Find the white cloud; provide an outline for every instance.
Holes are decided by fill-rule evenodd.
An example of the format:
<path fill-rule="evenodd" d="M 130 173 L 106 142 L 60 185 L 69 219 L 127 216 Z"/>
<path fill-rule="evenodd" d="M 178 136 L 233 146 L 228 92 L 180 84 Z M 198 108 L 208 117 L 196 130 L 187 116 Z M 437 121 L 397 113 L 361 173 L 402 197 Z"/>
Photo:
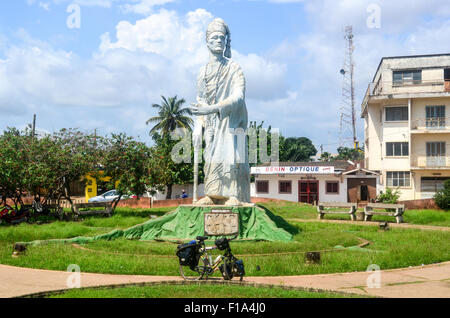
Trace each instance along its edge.
<path fill-rule="evenodd" d="M 48 2 L 39 2 L 39 7 L 40 7 L 47 11 L 50 11 L 50 3 Z"/>
<path fill-rule="evenodd" d="M 342 78 L 339 71 L 343 64 L 345 55 L 344 26 L 353 24 L 355 48 L 354 57 L 355 65 L 356 111 L 359 116 L 360 105 L 367 86 L 371 80 L 382 57 L 387 56 L 444 53 L 448 52 L 448 44 L 450 40 L 450 22 L 447 17 L 450 12 L 450 3 L 432 0 L 428 1 L 392 1 L 346 0 L 340 1 L 324 0 L 304 1 L 308 20 L 311 26 L 309 32 L 300 34 L 295 39 L 285 39 L 270 51 L 270 60 L 289 64 L 289 82 L 299 84 L 290 87 L 297 93 L 288 100 L 282 99 L 273 104 L 276 111 L 270 111 L 271 107 L 265 107 L 263 114 L 273 122 L 273 127 L 277 121 L 283 125 L 282 131 L 287 135 L 307 136 L 313 132 L 311 138 L 316 145 L 333 143 L 324 149 L 334 151 L 338 143 L 339 109 L 341 104 Z M 369 14 L 366 9 L 370 3 L 379 3 L 381 10 L 381 29 L 371 29 L 367 27 L 366 21 Z M 363 121 L 358 117 L 358 139 L 363 140 Z M 288 107 L 290 114 L 283 113 L 281 107 Z M 290 120 L 294 123 L 285 125 Z M 276 113 L 281 112 L 283 116 Z"/>
<path fill-rule="evenodd" d="M 52 0 L 52 3 L 56 5 L 72 3 L 78 4 L 84 6 L 110 8 L 115 4 L 118 4 L 121 10 L 126 13 L 133 13 L 143 15 L 147 15 L 153 12 L 153 9 L 156 7 L 165 5 L 165 4 L 174 2 L 177 0 Z M 45 10 L 49 10 L 50 2 L 45 2 L 34 0 L 27 0 L 27 5 L 33 5 L 36 3 Z"/>
<path fill-rule="evenodd" d="M 121 0 L 52 0 L 53 4 L 57 5 L 65 3 L 73 3 L 78 4 L 84 6 L 97 6 L 105 8 L 110 8 L 114 2 L 123 1 Z M 40 1 L 40 2 L 37 4 L 45 9 L 50 5 L 50 2 L 44 3 Z M 27 4 L 29 5 L 33 5 L 38 2 L 35 0 L 27 0 Z"/>
<path fill-rule="evenodd" d="M 117 49 L 123 49 L 134 52 L 146 52 L 153 53 L 171 62 L 172 66 L 177 70 L 178 77 L 174 81 L 180 80 L 186 83 L 195 79 L 199 68 L 209 59 L 205 43 L 205 32 L 207 24 L 213 19 L 212 14 L 203 9 L 190 12 L 184 17 L 180 17 L 176 12 L 162 9 L 157 14 L 153 14 L 146 18 L 138 21 L 134 25 L 124 20 L 117 25 L 116 42 L 112 42 L 109 34 L 103 34 L 100 48 L 102 53 Z M 256 54 L 244 55 L 233 49 L 233 59 L 240 63 L 246 76 L 247 88 L 247 97 L 258 99 L 268 99 L 277 98 L 286 94 L 287 85 L 284 80 L 286 69 L 285 65 L 272 62 Z"/>
<path fill-rule="evenodd" d="M 23 124 L 24 116 L 32 118 L 32 113 L 38 113 L 38 120 L 46 120 L 47 130 L 53 130 L 62 127 L 80 127 L 88 129 L 103 127 L 105 132 L 114 131 L 125 131 L 134 135 L 146 136 L 148 131 L 144 121 L 155 114 L 150 104 L 159 103 L 162 95 L 184 97 L 188 103 L 195 101 L 197 71 L 208 61 L 208 54 L 205 43 L 205 30 L 208 22 L 213 18 L 212 14 L 201 8 L 182 16 L 175 12 L 162 10 L 134 23 L 123 21 L 117 24 L 115 35 L 103 34 L 98 51 L 88 59 L 84 59 L 73 53 L 53 48 L 47 43 L 34 39 L 23 30 L 16 33 L 16 38 L 22 40 L 21 44 L 10 44 L 3 50 L 4 57 L 0 59 L 0 130 L 11 124 Z M 287 95 L 284 81 L 286 66 L 273 62 L 255 54 L 244 55 L 233 49 L 236 60 L 241 64 L 246 75 L 248 87 L 247 97 L 257 102 L 263 99 L 268 101 L 282 98 Z"/>
<path fill-rule="evenodd" d="M 174 0 L 131 0 L 132 3 L 128 3 L 121 6 L 122 10 L 127 13 L 134 13 L 143 15 L 147 15 L 153 12 L 153 8 L 156 6 L 160 6 L 169 3 L 176 1 Z"/>

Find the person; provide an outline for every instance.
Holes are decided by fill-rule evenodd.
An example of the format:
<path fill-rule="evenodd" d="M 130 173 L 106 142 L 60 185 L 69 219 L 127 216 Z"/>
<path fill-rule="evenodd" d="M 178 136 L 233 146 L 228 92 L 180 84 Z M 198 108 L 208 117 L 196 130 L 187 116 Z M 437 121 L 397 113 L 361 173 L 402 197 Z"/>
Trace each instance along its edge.
<path fill-rule="evenodd" d="M 205 197 L 197 202 L 198 205 L 210 205 L 214 204 L 237 205 L 250 202 L 250 179 L 247 146 L 247 140 L 244 133 L 248 124 L 248 116 L 245 101 L 245 78 L 241 68 L 237 63 L 231 60 L 231 35 L 228 27 L 222 19 L 216 18 L 207 26 L 206 39 L 209 55 L 209 63 L 201 68 L 198 76 L 197 85 L 198 94 L 196 103 L 192 104 L 191 111 L 197 118 L 193 133 L 194 146 L 201 144 L 201 136 L 204 135 L 205 142 L 204 157 L 205 162 L 204 169 Z"/>
<path fill-rule="evenodd" d="M 186 190 L 182 190 L 182 193 L 181 198 L 188 198 L 188 196 L 186 192 L 184 191 Z"/>

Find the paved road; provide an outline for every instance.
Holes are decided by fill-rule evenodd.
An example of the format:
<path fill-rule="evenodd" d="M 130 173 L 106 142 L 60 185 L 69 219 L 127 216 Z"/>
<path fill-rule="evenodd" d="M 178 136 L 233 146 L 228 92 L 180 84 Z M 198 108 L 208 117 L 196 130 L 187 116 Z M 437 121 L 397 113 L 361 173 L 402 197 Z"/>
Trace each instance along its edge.
<path fill-rule="evenodd" d="M 322 219 L 323 220 L 312 219 L 286 218 L 287 221 L 292 221 L 302 223 L 306 222 L 309 223 L 327 223 L 342 224 L 346 224 L 368 226 L 377 226 L 381 222 L 373 221 L 356 221 L 342 220 Z M 450 231 L 450 227 L 440 226 L 428 225 L 424 225 L 404 223 L 399 224 L 390 222 L 389 227 L 397 228 L 414 229 L 426 230 L 445 231 Z"/>
<path fill-rule="evenodd" d="M 380 278 L 381 288 L 367 288 L 367 280 L 372 273 L 360 272 L 336 274 L 275 277 L 246 277 L 244 281 L 257 284 L 269 284 L 334 291 L 356 293 L 364 295 L 387 297 L 443 297 L 450 298 L 450 261 L 445 263 L 402 269 L 380 271 Z M 67 282 L 72 274 L 67 272 L 32 269 L 0 265 L 0 297 L 16 297 L 36 293 L 67 289 Z M 181 281 L 181 277 L 120 275 L 81 273 L 81 287 L 88 287 L 152 282 Z"/>

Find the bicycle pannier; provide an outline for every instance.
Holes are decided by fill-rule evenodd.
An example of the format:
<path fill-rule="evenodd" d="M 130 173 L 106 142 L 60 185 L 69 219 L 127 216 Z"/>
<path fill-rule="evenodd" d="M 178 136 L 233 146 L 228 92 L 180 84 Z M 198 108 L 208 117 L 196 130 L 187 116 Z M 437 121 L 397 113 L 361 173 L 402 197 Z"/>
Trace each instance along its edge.
<path fill-rule="evenodd" d="M 220 238 L 222 239 L 217 239 L 215 242 L 215 244 L 219 250 L 225 250 L 229 248 L 229 240 L 226 238 Z"/>
<path fill-rule="evenodd" d="M 195 264 L 197 249 L 196 241 L 192 241 L 186 244 L 182 244 L 178 246 L 176 254 L 178 256 L 180 265 L 194 267 L 194 269 L 196 264 Z"/>
<path fill-rule="evenodd" d="M 237 260 L 235 263 L 235 268 L 239 276 L 244 276 L 245 274 L 245 270 L 243 260 Z"/>

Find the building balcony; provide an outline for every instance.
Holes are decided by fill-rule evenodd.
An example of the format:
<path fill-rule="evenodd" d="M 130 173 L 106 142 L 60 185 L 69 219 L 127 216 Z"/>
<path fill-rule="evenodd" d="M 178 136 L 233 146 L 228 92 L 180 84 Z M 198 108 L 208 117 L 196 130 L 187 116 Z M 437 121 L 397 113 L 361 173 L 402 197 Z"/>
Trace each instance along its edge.
<path fill-rule="evenodd" d="M 424 169 L 441 170 L 446 169 L 450 169 L 450 157 L 448 156 L 411 156 L 411 169 L 416 170 Z"/>
<path fill-rule="evenodd" d="M 383 81 L 373 82 L 368 85 L 361 107 L 361 116 L 365 113 L 366 108 L 371 99 L 379 100 L 397 98 L 408 98 L 429 97 L 450 96 L 450 80 L 445 80 L 441 79 L 404 82 Z"/>
<path fill-rule="evenodd" d="M 450 132 L 450 118 L 442 117 L 433 117 L 435 118 L 417 119 L 411 121 L 411 133 L 445 133 Z"/>

